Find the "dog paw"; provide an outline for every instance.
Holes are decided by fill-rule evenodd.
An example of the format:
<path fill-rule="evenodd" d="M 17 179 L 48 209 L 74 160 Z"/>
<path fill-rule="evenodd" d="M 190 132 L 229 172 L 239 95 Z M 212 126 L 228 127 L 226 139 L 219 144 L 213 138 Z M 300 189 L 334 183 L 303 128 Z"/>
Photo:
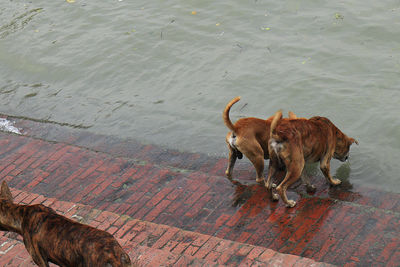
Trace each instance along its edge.
<path fill-rule="evenodd" d="M 225 174 L 227 178 L 232 179 L 232 174 L 227 171 L 226 170 Z"/>
<path fill-rule="evenodd" d="M 272 200 L 274 201 L 278 201 L 279 199 L 279 195 L 275 193 L 272 193 Z"/>
<path fill-rule="evenodd" d="M 316 191 L 316 187 L 313 185 L 307 185 L 306 188 L 307 193 L 315 193 Z"/>
<path fill-rule="evenodd" d="M 331 184 L 333 185 L 337 185 L 341 184 L 341 180 L 337 179 L 335 179 L 335 178 L 331 180 Z"/>
<path fill-rule="evenodd" d="M 286 204 L 287 207 L 291 208 L 295 206 L 296 205 L 296 201 L 292 200 L 288 200 L 288 202 Z"/>
<path fill-rule="evenodd" d="M 256 182 L 258 183 L 262 183 L 264 180 L 264 178 L 260 177 L 262 178 L 256 178 Z"/>

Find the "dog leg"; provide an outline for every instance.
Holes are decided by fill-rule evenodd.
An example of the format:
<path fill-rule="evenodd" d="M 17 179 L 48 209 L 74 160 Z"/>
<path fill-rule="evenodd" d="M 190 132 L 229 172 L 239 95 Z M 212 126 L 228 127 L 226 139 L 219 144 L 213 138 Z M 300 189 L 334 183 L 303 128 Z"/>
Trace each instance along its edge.
<path fill-rule="evenodd" d="M 301 174 L 301 171 L 292 171 L 288 170 L 284 179 L 278 186 L 276 189 L 276 190 L 283 200 L 287 207 L 293 207 L 296 205 L 296 201 L 288 199 L 286 193 L 288 187 L 299 179 Z"/>
<path fill-rule="evenodd" d="M 23 240 L 27 250 L 31 256 L 33 261 L 40 267 L 49 267 L 49 265 L 48 261 L 43 258 L 38 247 L 34 245 L 33 244 L 31 238 L 25 238 L 25 236 Z"/>
<path fill-rule="evenodd" d="M 232 179 L 232 172 L 237 158 L 237 154 L 235 150 L 228 144 L 229 152 L 228 164 L 227 168 L 225 172 L 226 176 L 230 179 Z"/>
<path fill-rule="evenodd" d="M 237 145 L 239 151 L 240 151 L 251 161 L 254 166 L 256 170 L 256 182 L 260 183 L 264 181 L 264 174 L 263 176 L 264 168 L 264 152 L 260 144 L 256 142 L 252 142 L 247 139 L 239 139 L 236 144 L 236 147 Z"/>
<path fill-rule="evenodd" d="M 264 181 L 264 174 L 263 176 L 264 168 L 264 157 L 262 156 L 258 156 L 256 157 L 251 159 L 251 161 L 253 164 L 256 170 L 256 174 L 257 174 L 256 178 L 256 182 L 260 183 Z"/>
<path fill-rule="evenodd" d="M 306 174 L 304 170 L 303 171 L 301 174 L 301 178 L 302 182 L 306 185 L 306 191 L 309 193 L 314 193 L 316 191 L 316 187 L 315 186 L 311 184 L 310 177 Z"/>
<path fill-rule="evenodd" d="M 272 178 L 275 174 L 276 173 L 276 169 L 271 160 L 270 161 L 268 175 L 266 182 L 265 180 L 265 185 L 268 191 L 272 192 L 271 193 L 272 200 L 276 201 L 279 200 L 279 196 L 272 190 L 276 188 L 276 186 L 273 182 L 272 184 Z"/>
<path fill-rule="evenodd" d="M 330 157 L 325 157 L 321 160 L 320 164 L 320 168 L 323 173 L 325 177 L 331 185 L 337 185 L 341 184 L 341 181 L 339 179 L 333 178 L 330 174 Z"/>
<path fill-rule="evenodd" d="M 292 157 L 284 158 L 286 168 L 287 172 L 282 182 L 277 186 L 276 190 L 283 200 L 287 207 L 293 207 L 297 204 L 294 200 L 289 200 L 286 194 L 287 188 L 299 179 L 304 168 L 305 162 L 303 156 L 303 152 L 301 148 L 295 145 L 291 147 L 291 152 Z"/>

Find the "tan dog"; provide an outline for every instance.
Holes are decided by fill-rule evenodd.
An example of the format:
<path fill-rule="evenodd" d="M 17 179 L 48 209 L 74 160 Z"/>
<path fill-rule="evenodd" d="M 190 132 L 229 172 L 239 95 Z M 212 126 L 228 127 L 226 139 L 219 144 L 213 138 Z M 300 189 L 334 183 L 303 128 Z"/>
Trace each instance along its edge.
<path fill-rule="evenodd" d="M 264 173 L 264 160 L 269 158 L 268 142 L 270 134 L 270 127 L 273 117 L 272 116 L 266 120 L 252 117 L 239 119 L 234 125 L 229 118 L 229 111 L 234 104 L 240 100 L 240 97 L 236 97 L 227 104 L 223 112 L 223 120 L 226 126 L 231 130 L 226 137 L 226 141 L 229 151 L 228 166 L 225 173 L 228 178 L 232 179 L 232 172 L 237 158 L 241 159 L 245 155 L 253 164 L 256 170 L 256 182 L 262 182 L 264 178 L 263 171 Z M 293 112 L 289 112 L 289 118 L 295 119 L 297 117 Z"/>
<path fill-rule="evenodd" d="M 330 159 L 335 158 L 341 161 L 347 161 L 351 144 L 358 143 L 354 138 L 348 137 L 337 128 L 329 119 L 322 117 L 313 117 L 309 119 L 300 118 L 287 120 L 282 119 L 282 112 L 278 111 L 274 116 L 271 124 L 269 145 L 270 161 L 268 177 L 265 183 L 266 187 L 271 190 L 273 186 L 271 178 L 279 167 L 285 167 L 287 172 L 282 182 L 275 189 L 289 208 L 295 206 L 296 202 L 287 198 L 286 191 L 289 186 L 298 180 L 302 174 L 305 162 L 320 162 L 320 168 L 326 178 L 331 185 L 339 185 L 341 181 L 330 176 Z M 273 194 L 274 199 L 278 198 L 277 194 Z"/>
<path fill-rule="evenodd" d="M 122 267 L 131 266 L 130 258 L 111 234 L 101 230 L 73 221 L 58 214 L 52 209 L 40 204 L 36 205 L 24 205 L 14 204 L 11 193 L 5 181 L 3 181 L 1 186 L 0 201 L 0 230 L 7 231 L 12 231 L 22 235 L 25 246 L 34 261 L 40 267 L 49 266 L 49 261 L 62 266 L 76 267 L 81 266 Z"/>

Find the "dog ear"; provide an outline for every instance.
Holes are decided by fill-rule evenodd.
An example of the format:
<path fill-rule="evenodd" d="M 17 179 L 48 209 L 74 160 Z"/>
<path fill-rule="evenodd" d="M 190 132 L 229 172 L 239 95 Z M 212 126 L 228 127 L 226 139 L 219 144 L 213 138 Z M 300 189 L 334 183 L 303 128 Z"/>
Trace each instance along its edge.
<path fill-rule="evenodd" d="M 290 111 L 288 113 L 289 119 L 297 119 L 297 116 L 294 112 Z"/>
<path fill-rule="evenodd" d="M 12 202 L 13 200 L 13 198 L 10 190 L 6 182 L 7 181 L 3 181 L 1 185 L 1 189 L 0 196 L 2 198 L 4 198 Z"/>
<path fill-rule="evenodd" d="M 353 138 L 349 138 L 349 142 L 350 140 L 351 144 L 356 143 L 358 145 L 359 145 L 358 141 Z"/>

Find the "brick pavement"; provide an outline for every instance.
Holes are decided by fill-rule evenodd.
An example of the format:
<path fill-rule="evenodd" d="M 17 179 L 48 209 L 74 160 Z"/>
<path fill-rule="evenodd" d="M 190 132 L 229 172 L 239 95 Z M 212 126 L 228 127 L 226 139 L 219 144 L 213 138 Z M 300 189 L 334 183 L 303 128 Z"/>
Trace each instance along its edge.
<path fill-rule="evenodd" d="M 182 230 L 178 228 L 135 219 L 125 215 L 119 215 L 112 212 L 99 210 L 87 205 L 78 204 L 45 197 L 45 196 L 11 188 L 14 197 L 16 202 L 27 205 L 34 204 L 43 204 L 51 207 L 61 214 L 67 217 L 106 231 L 114 235 L 130 256 L 133 262 L 139 266 L 165 266 L 169 265 L 186 266 L 216 266 L 229 265 L 234 266 L 267 265 L 276 263 L 287 266 L 327 266 L 326 264 L 318 263 L 310 259 L 304 258 L 298 256 L 281 254 L 267 248 L 236 242 L 194 232 Z M 4 232 L 0 235 L 0 266 L 35 266 L 23 244 L 21 236 L 14 233 Z"/>
<path fill-rule="evenodd" d="M 304 186 L 296 185 L 288 194 L 299 202 L 294 209 L 286 209 L 281 202 L 271 202 L 270 197 L 264 188 L 253 181 L 254 170 L 247 162 L 240 162 L 234 172 L 236 179 L 233 183 L 222 176 L 227 162 L 225 158 L 211 157 L 203 154 L 179 152 L 156 146 L 142 144 L 132 140 L 120 140 L 114 137 L 97 135 L 82 131 L 24 120 L 17 120 L 17 125 L 23 129 L 24 137 L 0 132 L 0 180 L 6 179 L 14 190 L 20 190 L 19 199 L 26 194 L 26 202 L 33 198 L 45 199 L 45 204 L 54 208 L 58 202 L 63 201 L 72 205 L 80 205 L 104 212 L 103 217 L 126 216 L 146 225 L 151 223 L 155 227 L 154 234 L 144 233 L 138 235 L 144 240 L 150 237 L 150 246 L 142 246 L 136 251 L 143 251 L 147 248 L 158 249 L 157 244 L 162 243 L 157 237 L 162 231 L 168 241 L 162 248 L 169 248 L 162 253 L 175 253 L 174 259 L 186 251 L 204 256 L 196 259 L 206 261 L 198 264 L 220 263 L 233 265 L 248 262 L 256 265 L 268 262 L 286 266 L 293 261 L 296 265 L 309 260 L 344 266 L 397 266 L 400 259 L 400 195 L 345 183 L 340 187 L 330 188 L 321 177 L 312 178 L 318 189 L 314 195 L 305 194 Z M 216 238 L 225 244 L 217 250 L 207 251 L 210 247 L 216 248 L 216 243 L 204 244 L 205 248 L 198 248 L 191 238 L 177 234 L 173 231 L 184 231 L 207 238 Z M 117 225 L 106 221 L 107 229 L 118 234 L 132 224 Z M 243 245 L 256 247 L 244 257 Z M 138 230 L 121 236 L 132 237 Z M 238 249 L 242 251 L 237 256 L 232 249 Z M 255 256 L 262 249 L 270 249 Z M 286 259 L 289 263 L 283 264 Z"/>

